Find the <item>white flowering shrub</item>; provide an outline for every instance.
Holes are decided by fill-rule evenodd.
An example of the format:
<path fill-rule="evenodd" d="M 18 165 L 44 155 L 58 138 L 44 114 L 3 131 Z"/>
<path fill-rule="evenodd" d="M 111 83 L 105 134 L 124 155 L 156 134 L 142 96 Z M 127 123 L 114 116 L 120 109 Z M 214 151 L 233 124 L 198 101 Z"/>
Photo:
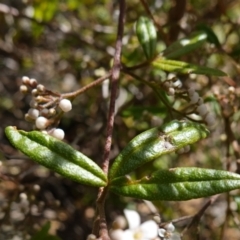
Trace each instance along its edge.
<path fill-rule="evenodd" d="M 237 1 L 218 1 L 206 5 L 204 1 L 131 1 L 103 1 L 94 3 L 90 1 L 22 1 L 0 4 L 0 15 L 2 27 L 0 34 L 0 52 L 3 56 L 0 87 L 2 123 L 1 132 L 5 131 L 4 140 L 1 146 L 4 160 L 0 162 L 2 186 L 0 210 L 0 239 L 33 239 L 146 240 L 215 239 L 224 239 L 229 231 L 239 232 L 238 214 L 239 210 L 240 167 L 239 158 L 239 100 L 240 92 L 238 74 L 239 49 L 238 45 L 239 35 L 237 30 L 240 8 Z"/>

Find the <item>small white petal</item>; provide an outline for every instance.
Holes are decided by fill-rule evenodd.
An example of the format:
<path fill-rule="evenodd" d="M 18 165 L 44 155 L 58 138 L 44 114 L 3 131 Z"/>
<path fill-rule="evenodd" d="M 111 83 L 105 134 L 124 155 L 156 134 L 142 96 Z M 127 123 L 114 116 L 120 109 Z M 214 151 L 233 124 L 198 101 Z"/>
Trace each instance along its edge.
<path fill-rule="evenodd" d="M 135 236 L 136 232 L 129 229 L 128 229 L 124 231 L 124 236 L 123 240 L 136 240 Z"/>
<path fill-rule="evenodd" d="M 166 233 L 166 230 L 163 228 L 159 228 L 158 231 L 158 235 L 162 238 L 164 238 Z"/>
<path fill-rule="evenodd" d="M 140 230 L 141 230 L 143 234 L 143 238 L 149 239 L 153 239 L 153 238 L 157 237 L 158 230 L 158 226 L 155 221 L 151 220 L 145 222 L 140 225 Z"/>
<path fill-rule="evenodd" d="M 129 228 L 130 229 L 134 229 L 140 226 L 140 214 L 139 216 L 138 212 L 134 211 L 135 210 L 124 209 L 124 214 L 128 222 Z"/>
<path fill-rule="evenodd" d="M 72 108 L 72 104 L 70 100 L 66 99 L 62 99 L 59 103 L 59 107 L 60 107 L 62 111 L 67 112 L 71 110 Z"/>
<path fill-rule="evenodd" d="M 110 236 L 112 240 L 125 240 L 124 231 L 121 229 L 117 229 L 115 230 L 111 230 L 110 232 Z"/>

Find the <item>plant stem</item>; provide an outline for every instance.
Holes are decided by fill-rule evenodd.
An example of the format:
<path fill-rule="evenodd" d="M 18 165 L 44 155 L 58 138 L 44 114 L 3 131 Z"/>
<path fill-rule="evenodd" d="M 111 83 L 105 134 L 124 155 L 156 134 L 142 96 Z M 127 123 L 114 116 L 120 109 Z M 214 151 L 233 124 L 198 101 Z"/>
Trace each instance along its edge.
<path fill-rule="evenodd" d="M 121 67 L 122 40 L 124 28 L 125 3 L 125 0 L 121 0 L 119 3 L 120 7 L 118 23 L 117 38 L 116 42 L 115 53 L 113 61 L 113 66 L 111 72 L 112 73 L 111 78 L 111 93 L 109 109 L 108 115 L 107 128 L 106 140 L 104 149 L 102 169 L 107 176 L 108 173 L 109 165 L 110 157 L 109 159 L 112 141 L 112 137 L 114 122 L 115 108 L 115 104 L 117 96 L 117 92 L 119 84 L 119 79 Z M 110 240 L 108 233 L 106 220 L 105 215 L 105 207 L 104 205 L 107 194 L 107 188 L 102 188 L 99 189 L 97 201 L 97 208 L 98 214 L 97 219 L 100 220 L 95 222 L 93 229 L 97 229 L 95 224 L 99 223 L 99 234 L 101 240 Z"/>
<path fill-rule="evenodd" d="M 81 88 L 80 89 L 73 92 L 67 93 L 61 95 L 63 99 L 64 98 L 74 98 L 81 94 L 82 93 L 95 86 L 99 84 L 110 77 L 112 74 L 111 70 L 109 73 L 104 76 L 101 77 L 87 85 Z"/>

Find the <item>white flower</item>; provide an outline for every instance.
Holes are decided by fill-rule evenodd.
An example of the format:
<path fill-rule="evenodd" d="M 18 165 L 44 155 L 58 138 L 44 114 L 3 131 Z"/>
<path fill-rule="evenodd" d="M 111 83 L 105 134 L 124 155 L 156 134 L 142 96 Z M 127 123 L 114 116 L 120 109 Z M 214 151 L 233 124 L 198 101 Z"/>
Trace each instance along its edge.
<path fill-rule="evenodd" d="M 158 226 L 156 222 L 152 220 L 149 220 L 141 224 L 140 223 L 140 217 L 138 213 L 136 211 L 132 210 L 125 209 L 124 212 L 126 218 L 128 223 L 129 229 L 125 230 L 120 229 L 116 229 L 112 230 L 110 234 L 112 239 L 113 240 L 151 240 L 156 239 L 156 238 L 158 234 Z"/>
<path fill-rule="evenodd" d="M 166 240 L 181 240 L 181 238 L 179 234 L 177 233 L 173 233 L 175 229 L 174 225 L 171 223 L 168 224 L 164 227 L 166 228 L 160 228 L 158 231 L 158 233 L 161 238 L 161 239 Z"/>

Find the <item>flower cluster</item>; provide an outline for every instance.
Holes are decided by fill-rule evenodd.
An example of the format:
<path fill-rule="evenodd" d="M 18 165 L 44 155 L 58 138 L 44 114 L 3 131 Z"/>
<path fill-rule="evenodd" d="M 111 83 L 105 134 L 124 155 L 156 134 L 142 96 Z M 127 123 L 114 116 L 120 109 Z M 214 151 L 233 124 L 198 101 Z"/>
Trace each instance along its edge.
<path fill-rule="evenodd" d="M 209 112 L 206 106 L 203 101 L 203 100 L 199 95 L 193 88 L 189 88 L 188 91 L 188 95 L 190 99 L 190 104 L 192 105 L 196 105 L 196 111 L 202 118 L 205 122 L 207 126 L 211 128 L 215 123 L 215 119 L 212 113 Z"/>
<path fill-rule="evenodd" d="M 140 216 L 137 211 L 126 209 L 124 209 L 124 214 L 127 220 L 127 224 L 124 218 L 121 216 L 118 217 L 113 224 L 113 228 L 110 232 L 110 236 L 112 240 L 161 240 L 159 239 L 168 240 L 181 240 L 180 236 L 179 234 L 174 232 L 175 228 L 173 224 L 171 223 L 168 224 L 163 227 L 159 228 L 158 224 L 153 220 L 149 220 L 144 222 L 141 224 Z M 128 224 L 128 229 L 124 230 L 123 229 L 127 226 L 125 225 Z"/>
<path fill-rule="evenodd" d="M 122 229 L 126 226 L 125 225 L 122 219 L 123 218 L 117 218 L 113 224 L 113 228 L 110 232 L 110 236 L 112 240 L 146 240 L 144 239 L 152 240 L 159 239 L 158 237 L 157 239 L 158 231 L 158 226 L 156 222 L 152 220 L 149 220 L 141 224 L 141 221 L 140 216 L 137 211 L 126 209 L 124 209 L 124 214 L 126 218 L 128 225 L 128 229 L 124 230 Z"/>
<path fill-rule="evenodd" d="M 175 95 L 175 92 L 181 89 L 183 85 L 180 79 L 179 79 L 175 77 L 171 78 L 163 82 L 163 85 L 162 85 L 165 90 L 167 91 L 168 95 L 173 96 Z"/>
<path fill-rule="evenodd" d="M 22 84 L 20 87 L 20 91 L 25 94 L 32 94 L 32 99 L 30 102 L 30 108 L 25 115 L 26 120 L 33 123 L 38 130 L 41 130 L 60 140 L 62 140 L 65 134 L 63 130 L 59 128 L 55 128 L 58 124 L 61 116 L 63 112 L 69 112 L 72 108 L 72 104 L 70 100 L 66 99 L 62 99 L 60 94 L 51 91 L 45 88 L 45 86 L 41 84 L 38 84 L 37 80 L 35 79 L 24 76 L 22 79 Z"/>
<path fill-rule="evenodd" d="M 181 238 L 179 234 L 178 233 L 174 233 L 175 229 L 174 225 L 171 222 L 167 224 L 161 228 L 158 229 L 158 233 L 161 239 L 166 240 L 181 240 Z"/>
<path fill-rule="evenodd" d="M 188 88 L 190 89 L 184 91 L 181 89 L 183 85 L 180 79 L 178 79 L 175 75 L 171 74 L 168 74 L 170 78 L 163 82 L 162 86 L 168 94 L 168 95 L 173 96 L 177 93 L 181 96 L 185 95 L 187 92 L 187 95 L 190 101 L 189 100 L 189 105 L 194 106 L 195 106 L 195 111 L 203 120 L 209 128 L 213 127 L 215 123 L 215 119 L 212 113 L 209 112 L 201 97 L 199 95 L 193 88 Z"/>

